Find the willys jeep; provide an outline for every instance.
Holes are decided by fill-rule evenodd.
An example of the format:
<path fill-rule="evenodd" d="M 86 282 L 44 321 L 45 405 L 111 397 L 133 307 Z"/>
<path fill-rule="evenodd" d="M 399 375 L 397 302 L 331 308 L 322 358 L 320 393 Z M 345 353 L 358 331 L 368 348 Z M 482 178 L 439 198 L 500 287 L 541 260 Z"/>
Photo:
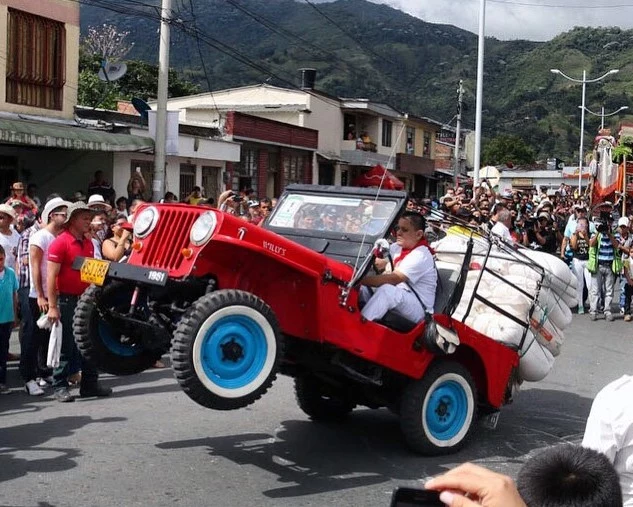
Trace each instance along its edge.
<path fill-rule="evenodd" d="M 372 408 L 387 407 L 400 417 L 402 431 L 409 446 L 422 454 L 441 454 L 455 451 L 464 444 L 479 413 L 495 416 L 502 405 L 509 400 L 513 373 L 519 362 L 517 352 L 452 319 L 446 309 L 459 299 L 460 271 L 440 271 L 434 319 L 444 337 L 433 343 L 423 339 L 425 322 L 412 323 L 392 312 L 379 322 L 363 321 L 359 306 L 359 281 L 373 266 L 376 244 L 384 243 L 406 206 L 407 194 L 399 191 L 381 191 L 377 198 L 375 189 L 302 185 L 290 185 L 262 228 L 215 209 L 179 204 L 146 204 L 135 213 L 133 250 L 126 264 L 79 258 L 74 263 L 85 281 L 92 283 L 79 301 L 74 318 L 74 332 L 80 352 L 104 371 L 118 375 L 136 374 L 148 368 L 169 349 L 175 377 L 187 395 L 202 406 L 218 410 L 235 410 L 253 403 L 267 391 L 279 373 L 294 377 L 296 398 L 301 409 L 314 421 L 342 419 L 359 404 Z"/>

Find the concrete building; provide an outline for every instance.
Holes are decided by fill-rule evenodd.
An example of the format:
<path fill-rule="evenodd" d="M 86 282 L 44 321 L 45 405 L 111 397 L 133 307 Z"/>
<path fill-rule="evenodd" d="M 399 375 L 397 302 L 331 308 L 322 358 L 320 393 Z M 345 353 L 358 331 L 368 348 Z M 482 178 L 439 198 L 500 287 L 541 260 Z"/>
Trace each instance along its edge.
<path fill-rule="evenodd" d="M 45 111 L 48 117 L 71 119 L 77 99 L 79 46 L 79 3 L 69 0 L 49 0 L 45 1 L 23 0 L 0 0 L 0 68 L 0 110 L 14 113 L 38 115 Z"/>
<path fill-rule="evenodd" d="M 168 100 L 168 109 L 180 112 L 181 121 L 191 124 L 218 127 L 226 131 L 226 118 L 233 112 L 313 130 L 318 133 L 318 142 L 312 153 L 310 174 L 312 183 L 325 184 L 350 185 L 360 174 L 378 163 L 395 172 L 412 191 L 416 185 L 424 186 L 423 178 L 433 173 L 432 159 L 435 153 L 435 134 L 440 125 L 426 118 L 409 118 L 390 106 L 359 98 L 337 98 L 314 89 L 314 76 L 304 69 L 302 89 L 290 89 L 264 84 L 253 85 Z M 266 195 L 278 195 L 283 188 L 283 180 L 266 177 Z M 297 146 L 287 138 L 268 145 L 267 152 L 274 153 L 274 146 L 295 150 L 309 149 L 305 145 Z M 236 177 L 244 181 L 255 178 L 248 170 Z M 249 166 L 249 156 L 243 154 L 240 167 Z M 275 154 L 265 170 L 276 167 Z M 263 178 L 260 176 L 259 187 L 263 192 Z M 301 137 L 303 131 L 298 130 L 292 135 Z M 309 181 L 305 172 L 299 180 Z"/>

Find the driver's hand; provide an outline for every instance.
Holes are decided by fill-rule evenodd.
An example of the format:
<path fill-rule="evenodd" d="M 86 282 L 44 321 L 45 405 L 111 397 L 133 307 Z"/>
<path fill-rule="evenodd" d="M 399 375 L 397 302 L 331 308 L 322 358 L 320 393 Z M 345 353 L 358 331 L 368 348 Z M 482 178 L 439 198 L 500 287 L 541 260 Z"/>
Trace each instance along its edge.
<path fill-rule="evenodd" d="M 388 260 L 384 258 L 376 258 L 374 261 L 374 267 L 377 272 L 381 272 L 385 270 L 388 263 Z"/>

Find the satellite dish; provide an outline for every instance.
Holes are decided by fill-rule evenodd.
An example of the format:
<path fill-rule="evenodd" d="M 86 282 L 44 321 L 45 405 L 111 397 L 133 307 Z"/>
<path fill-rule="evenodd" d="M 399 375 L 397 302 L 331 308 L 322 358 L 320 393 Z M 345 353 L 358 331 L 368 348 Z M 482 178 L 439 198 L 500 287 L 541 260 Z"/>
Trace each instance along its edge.
<path fill-rule="evenodd" d="M 131 101 L 133 106 L 139 113 L 144 122 L 148 122 L 148 112 L 151 108 L 143 99 L 135 97 Z"/>
<path fill-rule="evenodd" d="M 98 73 L 98 78 L 102 81 L 110 82 L 115 81 L 119 79 L 124 76 L 127 70 L 127 66 L 124 62 L 116 63 L 104 62 L 101 67 Z"/>

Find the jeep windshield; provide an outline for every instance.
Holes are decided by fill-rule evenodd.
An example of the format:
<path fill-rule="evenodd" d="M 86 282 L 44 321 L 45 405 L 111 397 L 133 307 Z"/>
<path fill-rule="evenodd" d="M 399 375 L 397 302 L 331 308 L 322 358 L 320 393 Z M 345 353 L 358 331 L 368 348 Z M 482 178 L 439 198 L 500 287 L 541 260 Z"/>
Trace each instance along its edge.
<path fill-rule="evenodd" d="M 325 187 L 305 185 L 291 185 L 280 199 L 278 204 L 265 224 L 266 228 L 316 251 L 347 263 L 356 259 L 361 248 L 361 258 L 368 254 L 376 238 L 385 237 L 405 204 L 406 194 L 402 192 L 382 191 L 380 197 L 376 199 L 376 190 L 345 187 Z"/>

